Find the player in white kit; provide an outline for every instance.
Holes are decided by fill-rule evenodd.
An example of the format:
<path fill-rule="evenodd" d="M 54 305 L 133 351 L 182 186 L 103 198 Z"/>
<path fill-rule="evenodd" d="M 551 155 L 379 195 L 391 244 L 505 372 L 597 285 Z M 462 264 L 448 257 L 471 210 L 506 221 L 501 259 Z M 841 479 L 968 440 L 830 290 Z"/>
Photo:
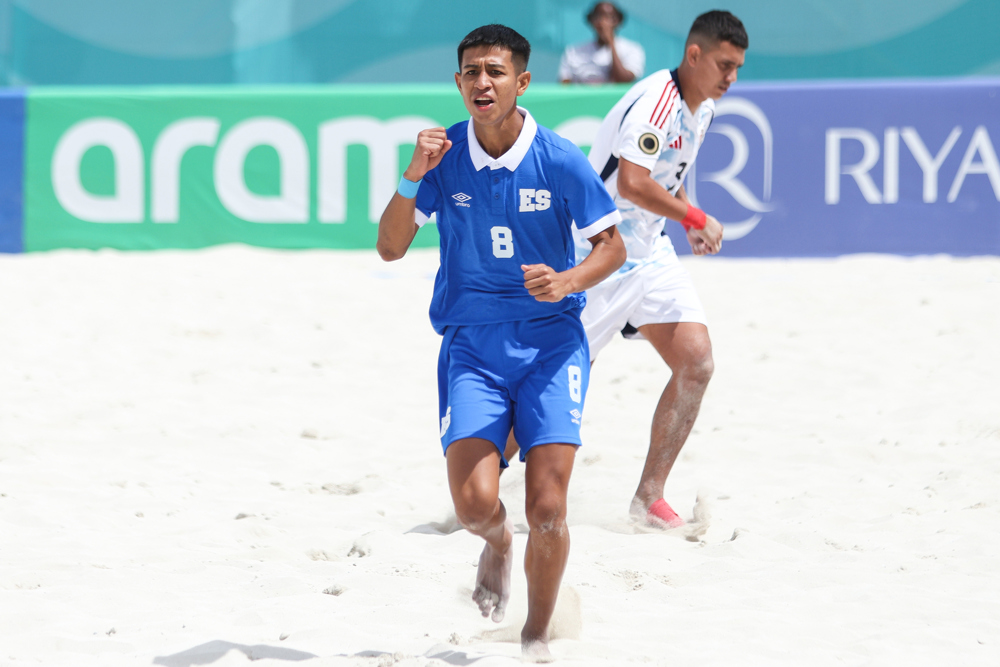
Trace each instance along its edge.
<path fill-rule="evenodd" d="M 736 79 L 749 41 L 741 21 L 727 11 L 710 11 L 696 18 L 687 38 L 683 61 L 675 71 L 659 71 L 635 84 L 605 117 L 588 157 L 598 172 L 623 216 L 618 228 L 627 247 L 627 261 L 617 272 L 587 292 L 587 305 L 582 314 L 593 360 L 619 330 L 628 337 L 647 338 L 671 369 L 672 375 L 655 409 L 647 458 L 630 510 L 634 518 L 659 527 L 677 527 L 685 523 L 662 498 L 666 479 L 696 419 L 714 364 L 704 311 L 686 270 L 681 266 L 669 238 L 661 233 L 670 219 L 682 223 L 695 255 L 716 254 L 721 247 L 723 228 L 716 219 L 691 205 L 685 193 L 682 180 L 694 161 L 714 116 L 715 103 Z M 577 244 L 579 261 L 589 253 L 589 244 Z"/>

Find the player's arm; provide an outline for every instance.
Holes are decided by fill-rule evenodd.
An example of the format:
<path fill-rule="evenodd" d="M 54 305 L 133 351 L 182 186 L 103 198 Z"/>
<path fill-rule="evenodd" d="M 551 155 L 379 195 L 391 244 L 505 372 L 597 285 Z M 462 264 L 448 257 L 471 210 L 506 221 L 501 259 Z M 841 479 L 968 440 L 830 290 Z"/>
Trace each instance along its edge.
<path fill-rule="evenodd" d="M 393 261 L 402 258 L 410 246 L 419 228 L 415 220 L 416 202 L 416 188 L 411 192 L 396 191 L 380 218 L 376 248 L 381 258 L 386 261 Z M 411 183 L 418 183 L 432 169 L 437 166 L 452 144 L 447 137 L 445 128 L 440 127 L 422 131 L 418 134 L 416 146 L 410 164 L 404 172 L 403 178 Z"/>
<path fill-rule="evenodd" d="M 683 184 L 681 184 L 678 189 L 678 191 L 675 197 L 683 202 L 688 205 L 692 205 L 690 201 L 686 194 L 686 191 Z"/>
<path fill-rule="evenodd" d="M 525 279 L 525 287 L 536 300 L 546 302 L 557 302 L 571 294 L 584 291 L 598 284 L 622 266 L 626 258 L 626 249 L 616 226 L 612 225 L 588 239 L 592 246 L 592 251 L 581 263 L 563 272 L 558 272 L 544 264 L 522 265 Z"/>
<path fill-rule="evenodd" d="M 716 254 L 721 247 L 723 227 L 713 216 L 702 213 L 691 205 L 686 196 L 674 196 L 654 180 L 649 169 L 623 158 L 619 160 L 617 187 L 620 195 L 646 210 L 682 223 L 688 231 L 690 241 L 691 236 L 700 241 L 699 245 L 703 251 L 696 254 Z M 705 220 L 699 220 L 702 214 Z"/>

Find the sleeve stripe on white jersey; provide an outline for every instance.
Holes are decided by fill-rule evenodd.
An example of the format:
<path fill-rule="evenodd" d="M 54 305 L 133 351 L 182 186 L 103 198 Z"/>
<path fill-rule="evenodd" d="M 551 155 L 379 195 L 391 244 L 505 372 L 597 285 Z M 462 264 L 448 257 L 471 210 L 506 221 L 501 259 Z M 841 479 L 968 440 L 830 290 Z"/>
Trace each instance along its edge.
<path fill-rule="evenodd" d="M 660 105 L 663 101 L 672 83 L 671 79 L 664 88 L 658 101 L 655 106 L 649 122 L 652 123 L 657 115 Z"/>
<path fill-rule="evenodd" d="M 663 92 L 654 109 L 649 122 L 655 124 L 659 121 L 659 115 L 666 107 L 669 103 L 675 89 L 674 81 L 670 79 L 664 88 Z M 663 106 L 661 109 L 661 103 Z"/>
<path fill-rule="evenodd" d="M 589 238 L 621 222 L 622 219 L 619 211 L 616 209 L 601 218 L 585 228 L 578 230 L 584 238 Z"/>
<path fill-rule="evenodd" d="M 663 115 L 662 118 L 658 119 L 658 127 L 662 129 L 665 123 L 669 117 L 677 101 L 680 97 L 678 92 L 674 91 L 675 92 L 671 95 L 670 106 Z"/>
<path fill-rule="evenodd" d="M 679 94 L 676 89 L 671 92 L 669 99 L 669 107 L 666 107 L 664 113 L 659 117 L 657 119 L 655 124 L 661 129 L 666 121 L 679 98 Z"/>

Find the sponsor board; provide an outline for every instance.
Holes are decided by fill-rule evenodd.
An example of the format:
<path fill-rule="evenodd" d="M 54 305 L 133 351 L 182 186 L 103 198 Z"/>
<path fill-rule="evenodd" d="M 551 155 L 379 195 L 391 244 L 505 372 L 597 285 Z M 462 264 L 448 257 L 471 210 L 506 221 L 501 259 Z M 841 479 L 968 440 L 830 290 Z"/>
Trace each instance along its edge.
<path fill-rule="evenodd" d="M 27 132 L 25 242 L 28 251 L 64 247 L 139 249 L 190 248 L 233 242 L 276 248 L 373 248 L 377 220 L 411 154 L 418 129 L 456 119 L 462 104 L 445 105 L 440 90 L 400 90 L 379 94 L 367 88 L 333 92 L 318 87 L 283 90 L 199 90 L 33 91 L 28 100 L 29 123 Z M 428 244 L 436 244 L 435 229 L 423 235 Z"/>
<path fill-rule="evenodd" d="M 449 125 L 468 117 L 458 92 L 451 86 L 387 86 L 273 89 L 127 89 L 97 91 L 49 89 L 32 93 L 28 101 L 30 122 L 27 133 L 25 243 L 28 251 L 67 247 L 136 249 L 191 248 L 234 242 L 277 248 L 374 248 L 378 220 L 411 157 L 417 133 L 424 128 Z M 566 106 L 558 88 L 534 94 L 542 115 L 558 122 L 577 108 L 600 115 L 616 95 L 608 90 L 580 95 L 576 107 Z M 436 227 L 428 225 L 418 235 L 414 246 L 435 247 L 438 242 Z"/>
<path fill-rule="evenodd" d="M 908 255 L 943 253 L 958 255 L 1000 254 L 1000 80 L 933 82 L 891 82 L 736 86 L 718 103 L 716 117 L 686 185 L 690 196 L 726 226 L 724 254 L 732 256 L 827 256 L 870 252 Z M 670 235 L 678 249 L 689 250 L 682 232 L 671 228 Z"/>
<path fill-rule="evenodd" d="M 452 86 L 333 86 L 248 89 L 48 89 L 29 92 L 26 103 L 14 93 L 0 97 L 0 137 L 6 167 L 0 177 L 0 251 L 106 247 L 124 249 L 191 248 L 234 242 L 277 248 L 374 248 L 378 219 L 412 153 L 416 133 L 425 126 L 448 125 L 468 117 L 458 93 Z M 864 252 L 907 254 L 1000 254 L 1000 79 L 929 82 L 739 85 L 718 102 L 715 120 L 685 184 L 690 198 L 725 224 L 727 256 L 826 256 Z M 538 121 L 587 149 L 604 115 L 628 87 L 568 87 L 534 85 L 521 100 Z M 22 187 L 18 131 L 26 110 L 22 212 L 16 188 Z M 424 225 L 414 246 L 437 246 L 436 226 Z M 689 251 L 679 224 L 666 225 L 680 253 Z M 521 204 L 545 205 L 535 192 Z"/>

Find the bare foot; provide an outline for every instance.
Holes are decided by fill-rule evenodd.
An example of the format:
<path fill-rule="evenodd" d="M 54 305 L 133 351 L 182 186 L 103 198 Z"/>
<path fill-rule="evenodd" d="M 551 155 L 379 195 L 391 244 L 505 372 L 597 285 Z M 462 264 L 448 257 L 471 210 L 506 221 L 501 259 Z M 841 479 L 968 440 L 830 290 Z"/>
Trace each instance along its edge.
<path fill-rule="evenodd" d="M 547 663 L 554 662 L 555 658 L 549 650 L 547 638 L 541 638 L 527 639 L 522 636 L 522 657 L 524 661 L 535 663 Z"/>
<path fill-rule="evenodd" d="M 504 524 L 504 542 L 507 546 L 503 552 L 497 552 L 488 542 L 484 547 L 479 563 L 473 599 L 478 605 L 483 617 L 491 617 L 493 621 L 498 623 L 503 620 L 510 595 L 513 558 L 513 523 L 509 517 Z"/>
<path fill-rule="evenodd" d="M 645 517 L 648 511 L 648 505 L 637 497 L 634 497 L 631 502 L 629 512 L 630 516 L 633 521 L 640 522 L 645 520 Z"/>

